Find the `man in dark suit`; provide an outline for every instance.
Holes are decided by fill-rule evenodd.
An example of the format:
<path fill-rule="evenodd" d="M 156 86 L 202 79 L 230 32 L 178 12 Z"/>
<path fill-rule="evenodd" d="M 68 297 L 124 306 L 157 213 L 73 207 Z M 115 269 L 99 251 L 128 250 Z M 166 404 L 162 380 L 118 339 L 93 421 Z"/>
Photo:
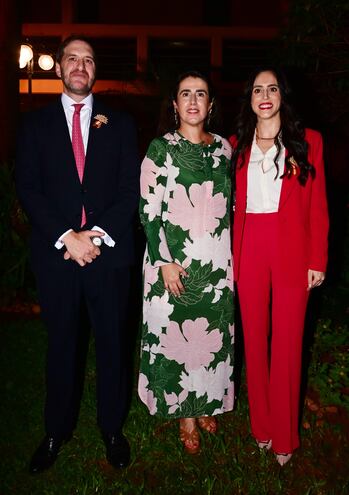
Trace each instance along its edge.
<path fill-rule="evenodd" d="M 42 314 L 48 329 L 48 348 L 46 374 L 45 428 L 46 435 L 31 459 L 30 472 L 35 473 L 48 469 L 55 461 L 61 445 L 70 439 L 76 420 L 80 370 L 78 364 L 82 308 L 86 306 L 95 337 L 97 377 L 97 419 L 106 447 L 107 460 L 115 467 L 126 467 L 130 459 L 130 448 L 121 430 L 127 411 L 127 393 L 124 358 L 127 354 L 125 347 L 125 320 L 129 289 L 130 267 L 134 257 L 132 225 L 139 198 L 139 166 L 135 126 L 128 115 L 112 111 L 91 95 L 96 70 L 94 49 L 84 38 L 72 36 L 63 42 L 57 52 L 56 73 L 63 81 L 63 93 L 60 99 L 52 105 L 29 114 L 24 121 L 19 136 L 16 169 L 16 179 L 18 195 L 32 225 L 31 244 L 31 260 L 37 283 Z"/>

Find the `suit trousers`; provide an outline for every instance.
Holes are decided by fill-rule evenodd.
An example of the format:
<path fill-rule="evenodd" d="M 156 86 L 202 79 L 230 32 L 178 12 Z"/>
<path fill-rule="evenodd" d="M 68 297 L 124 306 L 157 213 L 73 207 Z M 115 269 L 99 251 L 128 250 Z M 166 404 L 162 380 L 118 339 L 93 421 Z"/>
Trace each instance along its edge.
<path fill-rule="evenodd" d="M 245 223 L 241 251 L 239 279 L 237 283 L 244 338 L 249 406 L 252 434 L 259 441 L 272 440 L 273 450 L 278 453 L 290 453 L 299 446 L 299 405 L 303 333 L 308 294 L 305 282 L 306 274 L 296 287 L 294 283 L 288 282 L 287 272 L 281 268 L 280 257 L 280 247 L 278 233 L 278 213 L 262 214 L 251 214 L 247 213 Z"/>
<path fill-rule="evenodd" d="M 81 268 L 76 262 L 70 260 L 63 263 L 51 260 L 50 266 L 41 266 L 39 271 L 35 269 L 42 314 L 48 328 L 48 345 L 46 371 L 45 427 L 48 435 L 61 437 L 69 434 L 76 425 L 83 384 L 85 354 L 87 350 L 89 327 L 83 316 L 86 307 L 94 335 L 96 354 L 97 388 L 97 421 L 103 433 L 117 433 L 121 428 L 127 412 L 126 370 L 129 365 L 128 338 L 125 327 L 129 291 L 130 275 L 129 267 L 116 268 L 105 266 L 97 259 Z"/>

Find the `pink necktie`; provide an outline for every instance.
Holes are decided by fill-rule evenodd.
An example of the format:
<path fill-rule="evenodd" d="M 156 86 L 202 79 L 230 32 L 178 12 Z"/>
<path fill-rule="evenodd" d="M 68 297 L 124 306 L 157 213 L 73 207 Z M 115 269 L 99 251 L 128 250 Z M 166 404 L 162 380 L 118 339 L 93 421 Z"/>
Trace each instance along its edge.
<path fill-rule="evenodd" d="M 84 104 L 74 104 L 75 111 L 73 115 L 72 136 L 72 143 L 78 175 L 81 183 L 83 179 L 85 161 L 85 152 L 84 147 L 81 130 L 80 119 L 80 112 Z M 81 227 L 86 223 L 86 215 L 84 207 L 82 209 L 82 216 Z"/>

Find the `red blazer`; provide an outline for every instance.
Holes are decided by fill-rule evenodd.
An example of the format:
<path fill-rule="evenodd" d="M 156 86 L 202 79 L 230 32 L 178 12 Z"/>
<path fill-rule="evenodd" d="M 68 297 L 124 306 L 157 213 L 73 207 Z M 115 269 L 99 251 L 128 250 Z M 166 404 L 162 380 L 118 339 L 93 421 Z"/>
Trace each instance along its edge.
<path fill-rule="evenodd" d="M 322 137 L 317 131 L 306 129 L 305 138 L 309 145 L 308 160 L 315 167 L 316 173 L 313 179 L 309 176 L 305 186 L 300 185 L 296 175 L 283 179 L 278 214 L 279 261 L 281 270 L 289 284 L 307 284 L 307 275 L 308 269 L 325 272 L 327 263 L 328 237 L 329 224 L 324 171 Z M 236 200 L 233 231 L 233 245 L 234 271 L 235 281 L 239 278 L 240 255 L 242 245 L 246 213 L 247 195 L 247 172 L 251 149 L 246 154 L 244 166 L 240 167 L 242 159 L 240 157 L 236 170 Z M 237 143 L 236 136 L 231 136 L 230 141 L 234 149 Z"/>

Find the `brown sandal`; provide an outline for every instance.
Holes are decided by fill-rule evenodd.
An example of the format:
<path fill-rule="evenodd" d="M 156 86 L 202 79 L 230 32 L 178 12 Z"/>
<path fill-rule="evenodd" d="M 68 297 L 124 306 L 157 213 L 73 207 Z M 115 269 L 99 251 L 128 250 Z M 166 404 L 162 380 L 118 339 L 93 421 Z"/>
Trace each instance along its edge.
<path fill-rule="evenodd" d="M 195 425 L 191 432 L 184 428 L 180 422 L 180 439 L 183 444 L 184 448 L 187 453 L 192 455 L 198 453 L 200 449 L 200 438 L 199 433 Z"/>
<path fill-rule="evenodd" d="M 217 430 L 217 422 L 215 418 L 210 416 L 203 416 L 205 417 L 201 417 L 197 418 L 197 421 L 201 429 L 206 431 L 212 434 L 215 434 Z"/>

